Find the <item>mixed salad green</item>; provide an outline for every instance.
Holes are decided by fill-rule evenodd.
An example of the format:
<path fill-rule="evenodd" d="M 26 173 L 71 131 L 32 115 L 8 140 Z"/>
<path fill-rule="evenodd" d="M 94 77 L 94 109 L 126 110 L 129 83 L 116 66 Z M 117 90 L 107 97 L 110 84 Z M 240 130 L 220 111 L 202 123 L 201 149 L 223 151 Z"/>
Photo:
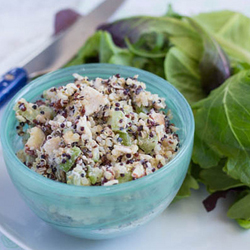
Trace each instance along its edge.
<path fill-rule="evenodd" d="M 228 216 L 237 220 L 240 225 L 245 228 L 250 228 L 250 41 L 250 19 L 240 13 L 229 11 L 221 11 L 201 14 L 190 17 L 183 16 L 176 13 L 170 7 L 166 15 L 159 17 L 143 16 L 133 17 L 102 25 L 99 29 L 86 43 L 81 49 L 78 54 L 67 66 L 93 62 L 120 64 L 140 68 L 154 73 L 166 79 L 180 90 L 192 107 L 195 118 L 196 131 L 192 161 L 186 178 L 176 198 L 186 197 L 190 195 L 190 188 L 198 189 L 198 182 L 204 183 L 212 196 L 204 202 L 209 211 L 214 207 L 218 198 L 233 190 L 237 197 L 228 211 Z"/>

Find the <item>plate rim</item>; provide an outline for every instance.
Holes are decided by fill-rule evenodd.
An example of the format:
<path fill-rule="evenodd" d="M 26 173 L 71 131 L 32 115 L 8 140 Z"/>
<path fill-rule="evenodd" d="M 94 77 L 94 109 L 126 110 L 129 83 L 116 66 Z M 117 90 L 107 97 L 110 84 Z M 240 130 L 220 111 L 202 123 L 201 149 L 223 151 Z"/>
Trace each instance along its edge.
<path fill-rule="evenodd" d="M 0 233 L 1 233 L 6 237 L 13 242 L 20 248 L 24 250 L 35 250 L 31 248 L 21 241 L 18 240 L 14 235 L 9 232 L 8 231 L 6 228 L 5 229 L 1 223 L 0 226 Z"/>

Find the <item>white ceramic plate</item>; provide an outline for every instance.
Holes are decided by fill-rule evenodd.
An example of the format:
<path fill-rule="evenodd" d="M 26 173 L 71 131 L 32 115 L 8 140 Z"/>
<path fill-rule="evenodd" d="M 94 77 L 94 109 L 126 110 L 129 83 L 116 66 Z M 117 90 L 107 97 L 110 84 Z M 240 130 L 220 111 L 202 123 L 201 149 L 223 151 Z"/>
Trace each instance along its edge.
<path fill-rule="evenodd" d="M 126 249 L 137 250 L 142 249 L 147 250 L 156 249 L 161 250 L 165 249 L 184 250 L 211 250 L 234 249 L 249 250 L 250 240 L 250 231 L 242 229 L 233 221 L 226 217 L 226 212 L 230 201 L 220 200 L 215 211 L 207 213 L 203 207 L 202 200 L 208 195 L 204 188 L 194 192 L 190 198 L 174 203 L 168 208 L 157 218 L 130 235 L 114 239 L 102 241 L 95 241 L 78 239 L 64 234 L 54 229 L 38 218 L 35 215 L 22 200 L 12 183 L 8 175 L 3 159 L 2 154 L 0 149 L 0 231 L 18 245 L 24 249 L 31 250 L 98 250 L 118 250 L 128 250 Z"/>
<path fill-rule="evenodd" d="M 191 197 L 173 204 L 154 220 L 130 235 L 111 240 L 99 241 L 82 240 L 65 235 L 57 231 L 35 216 L 33 212 L 25 205 L 12 183 L 8 175 L 4 164 L 0 146 L 0 231 L 25 250 L 99 250 L 125 250 L 129 249 L 134 250 L 149 250 L 153 249 L 164 250 L 212 250 L 233 249 L 249 250 L 250 246 L 250 230 L 243 230 L 232 220 L 226 218 L 226 212 L 231 200 L 220 200 L 215 211 L 207 213 L 203 207 L 202 200 L 208 195 L 203 187 L 198 191 L 193 192 Z M 250 7 L 247 0 L 230 1 L 226 0 L 179 0 L 174 1 L 158 0 L 142 1 L 127 0 L 127 2 L 115 17 L 116 18 L 132 15 L 145 14 L 161 14 L 168 2 L 172 2 L 176 10 L 184 14 L 197 13 L 201 11 L 209 11 L 226 8 L 250 13 Z M 84 1 L 84 4 L 93 2 L 91 1 Z"/>

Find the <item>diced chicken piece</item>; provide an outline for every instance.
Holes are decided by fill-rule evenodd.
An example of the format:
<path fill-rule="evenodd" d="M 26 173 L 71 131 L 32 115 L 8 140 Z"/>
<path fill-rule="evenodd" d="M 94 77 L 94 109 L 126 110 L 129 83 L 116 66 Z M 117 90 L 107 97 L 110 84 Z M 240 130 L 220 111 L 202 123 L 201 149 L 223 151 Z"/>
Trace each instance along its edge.
<path fill-rule="evenodd" d="M 49 123 L 51 126 L 52 130 L 55 130 L 60 127 L 61 123 L 63 123 L 65 120 L 66 119 L 62 116 L 58 114 L 54 119 L 49 121 Z"/>
<path fill-rule="evenodd" d="M 155 113 L 151 114 L 151 115 L 155 122 L 156 122 L 161 125 L 165 125 L 165 116 L 162 114 L 158 113 Z"/>
<path fill-rule="evenodd" d="M 82 117 L 80 117 L 79 122 L 77 124 L 77 128 L 76 128 L 78 133 L 82 134 L 81 139 L 83 140 L 90 139 L 88 140 L 92 139 L 91 124 L 87 119 L 85 115 Z"/>
<path fill-rule="evenodd" d="M 128 146 L 118 145 L 114 145 L 114 150 L 113 148 L 112 153 L 115 157 L 116 156 L 123 154 L 133 154 L 137 152 L 138 148 L 138 146 L 136 145 Z"/>
<path fill-rule="evenodd" d="M 84 132 L 86 133 L 85 129 L 86 131 L 87 129 L 88 134 L 90 132 L 91 134 L 90 128 L 91 130 L 91 126 L 90 122 L 88 122 L 86 117 L 85 114 L 82 118 L 81 116 L 77 124 L 76 130 L 79 134 L 83 134 Z"/>
<path fill-rule="evenodd" d="M 67 131 L 63 136 L 64 141 L 68 144 L 70 144 L 74 142 L 78 142 L 80 138 L 79 134 L 75 133 L 74 133 L 70 130 L 71 131 Z"/>
<path fill-rule="evenodd" d="M 94 87 L 99 90 L 100 89 L 103 87 L 102 80 L 101 78 L 96 78 L 94 81 Z"/>
<path fill-rule="evenodd" d="M 61 115 L 58 114 L 55 118 L 54 120 L 55 120 L 59 123 L 61 124 L 62 123 L 65 121 L 65 117 Z"/>
<path fill-rule="evenodd" d="M 114 185 L 119 183 L 119 181 L 117 180 L 112 180 L 107 182 L 103 185 L 105 186 L 109 186 Z"/>
<path fill-rule="evenodd" d="M 40 128 L 36 127 L 32 127 L 34 128 L 31 128 L 29 134 L 30 132 L 30 136 L 26 144 L 25 143 L 26 148 L 27 146 L 30 150 L 39 149 L 43 143 L 45 139 L 45 136 L 43 132 Z"/>
<path fill-rule="evenodd" d="M 36 118 L 37 122 L 41 123 L 45 123 L 46 121 L 46 119 L 44 115 L 37 115 Z"/>
<path fill-rule="evenodd" d="M 131 151 L 130 147 L 126 146 L 119 145 L 115 145 L 114 148 L 116 150 L 122 153 L 127 154 L 132 153 L 132 149 Z"/>
<path fill-rule="evenodd" d="M 159 109 L 163 109 L 166 108 L 165 99 L 163 98 L 159 98 L 158 95 L 154 94 L 155 95 L 151 95 L 156 99 L 158 99 L 158 101 L 155 101 L 153 105 L 154 107 L 155 108 L 159 110 Z"/>
<path fill-rule="evenodd" d="M 165 134 L 165 126 L 164 125 L 160 125 L 158 126 L 157 126 L 155 130 L 156 132 L 158 141 L 160 141 L 162 137 L 163 138 Z"/>
<path fill-rule="evenodd" d="M 74 92 L 78 90 L 78 89 L 74 83 L 70 83 L 66 85 L 66 87 L 65 94 L 69 96 L 71 96 Z"/>
<path fill-rule="evenodd" d="M 107 171 L 106 169 L 104 172 L 104 177 L 108 180 L 113 180 L 115 176 L 115 172 L 111 169 Z"/>
<path fill-rule="evenodd" d="M 84 78 L 84 77 L 80 75 L 77 73 L 73 73 L 73 77 L 78 80 L 80 81 L 85 79 Z"/>
<path fill-rule="evenodd" d="M 134 169 L 132 173 L 132 177 L 136 178 L 140 178 L 144 176 L 145 175 L 145 171 L 144 168 L 141 163 L 136 163 L 134 167 Z"/>
<path fill-rule="evenodd" d="M 149 161 L 153 159 L 153 157 L 149 155 L 141 153 L 139 155 L 140 159 Z"/>
<path fill-rule="evenodd" d="M 86 88 L 85 86 L 81 92 L 81 93 L 84 97 L 84 101 L 83 101 L 85 108 L 85 115 L 90 115 L 94 113 L 94 112 L 98 112 L 101 108 L 103 106 L 110 102 L 108 100 L 103 94 L 102 94 L 93 88 L 86 86 Z"/>
<path fill-rule="evenodd" d="M 60 100 L 61 104 L 62 102 L 63 101 L 67 101 L 68 99 L 68 97 L 63 90 L 62 88 L 61 90 L 59 90 L 57 91 L 57 95 L 55 97 L 55 101 Z"/>
<path fill-rule="evenodd" d="M 121 163 L 116 163 L 113 169 L 114 169 L 116 176 L 117 177 L 121 176 L 120 175 L 120 174 L 124 174 L 127 173 L 127 169 L 125 165 L 122 163 L 122 166 Z"/>
<path fill-rule="evenodd" d="M 53 154 L 53 151 L 58 149 L 59 147 L 59 145 L 61 141 L 60 137 L 56 136 L 58 137 L 54 137 L 46 141 L 46 142 L 43 146 L 44 149 L 47 154 L 49 155 Z"/>
<path fill-rule="evenodd" d="M 19 115 L 18 114 L 17 112 L 16 115 L 16 119 L 20 122 L 26 122 L 26 120 L 23 116 Z"/>

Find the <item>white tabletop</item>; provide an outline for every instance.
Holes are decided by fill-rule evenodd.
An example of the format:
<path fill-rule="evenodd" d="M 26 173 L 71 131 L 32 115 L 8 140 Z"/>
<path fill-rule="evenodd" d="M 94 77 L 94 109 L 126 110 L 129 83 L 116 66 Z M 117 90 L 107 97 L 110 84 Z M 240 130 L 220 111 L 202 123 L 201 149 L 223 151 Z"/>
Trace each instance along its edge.
<path fill-rule="evenodd" d="M 57 11 L 66 8 L 72 8 L 83 14 L 85 14 L 103 0 L 42 0 L 0 0 L 0 28 L 1 32 L 0 41 L 0 74 L 15 66 L 19 66 L 21 61 L 48 38 L 53 32 L 54 16 Z M 243 236 L 247 232 L 239 229 L 238 225 L 226 217 L 226 212 L 228 205 L 228 201 L 220 201 L 216 210 L 210 213 L 206 213 L 202 206 L 201 201 L 207 194 L 203 187 L 201 190 L 193 192 L 192 197 L 186 200 L 183 200 L 170 206 L 162 215 L 151 223 L 138 231 L 138 237 L 144 232 L 150 240 L 150 230 L 151 226 L 159 229 L 159 234 L 162 235 L 162 239 L 170 241 L 179 241 L 179 249 L 191 250 L 210 249 L 218 250 L 225 249 L 236 249 L 227 244 L 227 248 L 223 248 L 223 238 L 220 237 L 219 231 L 224 230 L 224 236 L 229 235 L 237 234 L 236 240 L 239 245 L 239 249 L 250 249 L 246 244 L 250 242 L 242 242 Z M 112 17 L 113 20 L 118 18 L 136 15 L 146 14 L 151 15 L 161 15 L 165 13 L 167 8 L 167 4 L 171 2 L 175 10 L 183 14 L 194 14 L 203 11 L 208 11 L 224 9 L 229 9 L 243 12 L 244 13 L 250 15 L 250 7 L 249 0 L 145 0 L 127 0 L 120 10 Z M 171 221 L 168 223 L 177 223 L 180 228 L 185 227 L 193 232 L 187 233 L 194 237 L 191 245 L 185 245 L 185 235 L 180 235 L 178 240 L 176 232 L 162 232 L 163 225 L 162 219 L 171 213 L 176 216 L 176 212 L 182 214 L 182 221 Z M 204 232 L 208 237 L 212 237 L 210 245 L 203 246 L 201 241 L 195 238 L 198 235 L 204 234 L 202 232 L 196 232 L 197 228 L 194 227 L 199 221 L 198 215 L 201 218 L 199 223 L 204 223 Z M 10 241 L 0 233 L 0 250 L 11 249 L 9 248 L 21 249 Z M 153 249 L 165 250 L 164 240 L 156 245 L 151 245 L 149 239 L 149 244 L 142 244 L 144 250 Z M 88 250 L 96 249 L 93 244 L 90 244 Z M 175 249 L 174 245 L 168 244 L 169 249 Z M 215 233 L 211 233 L 218 230 L 218 238 Z M 134 250 L 132 244 L 129 249 Z M 0 158 L 2 158 L 1 151 L 0 145 Z M 134 241 L 138 238 L 133 235 Z"/>

